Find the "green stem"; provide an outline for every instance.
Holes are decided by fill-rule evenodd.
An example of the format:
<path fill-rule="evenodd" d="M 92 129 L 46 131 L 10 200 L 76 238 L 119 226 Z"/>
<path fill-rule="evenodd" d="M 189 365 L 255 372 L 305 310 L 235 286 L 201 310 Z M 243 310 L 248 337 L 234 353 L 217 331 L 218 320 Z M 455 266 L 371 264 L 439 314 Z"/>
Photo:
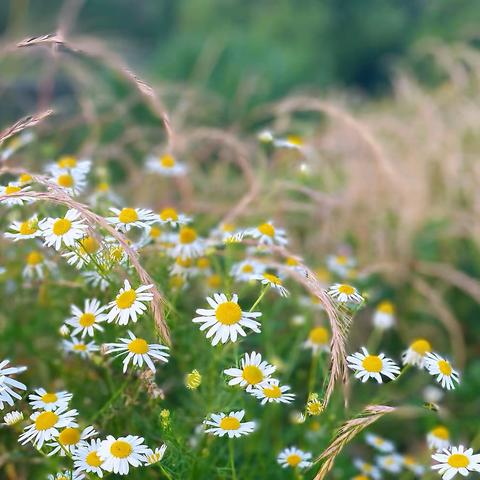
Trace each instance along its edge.
<path fill-rule="evenodd" d="M 234 458 L 234 441 L 233 439 L 229 439 L 229 451 L 230 461 L 232 476 L 232 480 L 236 480 L 237 479 L 235 467 Z"/>
<path fill-rule="evenodd" d="M 378 327 L 374 328 L 367 342 L 367 349 L 369 353 L 375 354 L 379 347 L 383 336 L 383 329 L 377 328 Z"/>
<path fill-rule="evenodd" d="M 312 356 L 309 374 L 308 387 L 308 394 L 313 393 L 315 387 L 316 373 L 318 362 L 318 352 L 312 352 Z"/>
<path fill-rule="evenodd" d="M 270 286 L 268 283 L 267 285 L 265 285 L 256 301 L 254 303 L 248 311 L 249 313 L 253 311 L 263 298 L 267 292 L 269 290 Z"/>
<path fill-rule="evenodd" d="M 95 415 L 91 418 L 90 423 L 93 423 L 96 419 L 100 417 L 102 413 L 108 409 L 112 404 L 120 395 L 124 390 L 130 380 L 128 376 L 127 376 L 125 380 L 122 384 L 117 390 L 103 406 L 97 411 Z"/>

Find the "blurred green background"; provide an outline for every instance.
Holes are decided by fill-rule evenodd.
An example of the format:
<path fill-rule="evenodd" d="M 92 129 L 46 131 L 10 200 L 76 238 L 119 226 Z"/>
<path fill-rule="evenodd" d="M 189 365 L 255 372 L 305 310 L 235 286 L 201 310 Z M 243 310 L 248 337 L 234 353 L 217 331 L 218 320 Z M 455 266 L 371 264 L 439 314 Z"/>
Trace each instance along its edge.
<path fill-rule="evenodd" d="M 184 82 L 229 98 L 239 94 L 248 95 L 251 104 L 280 97 L 303 86 L 324 90 L 345 86 L 375 95 L 387 93 L 392 65 L 403 61 L 412 64 L 412 50 L 423 40 L 433 38 L 448 42 L 459 40 L 475 44 L 480 16 L 480 3 L 467 0 L 294 0 L 85 0 L 82 4 L 72 30 L 74 34 L 91 35 L 107 40 L 134 67 L 146 73 L 152 79 Z M 64 2 L 60 0 L 1 0 L 0 5 L 0 31 L 4 38 L 15 39 L 54 32 Z"/>

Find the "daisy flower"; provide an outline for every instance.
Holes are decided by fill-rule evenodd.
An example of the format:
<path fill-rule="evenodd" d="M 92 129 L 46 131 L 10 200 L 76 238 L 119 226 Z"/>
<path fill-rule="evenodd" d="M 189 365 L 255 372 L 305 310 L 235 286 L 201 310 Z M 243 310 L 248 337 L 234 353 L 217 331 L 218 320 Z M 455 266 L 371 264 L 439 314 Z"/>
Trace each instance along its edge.
<path fill-rule="evenodd" d="M 226 222 L 228 223 L 222 223 L 215 228 L 211 229 L 210 236 L 213 244 L 217 244 L 221 241 L 221 244 L 230 242 L 235 241 L 235 224 Z"/>
<path fill-rule="evenodd" d="M 82 269 L 84 265 L 88 265 L 92 260 L 92 256 L 98 252 L 100 248 L 100 244 L 93 236 L 87 236 L 78 241 L 75 250 L 66 253 L 61 256 L 67 259 L 67 263 L 72 266 L 74 266 L 78 269 Z"/>
<path fill-rule="evenodd" d="M 46 444 L 54 449 L 47 454 L 50 456 L 57 454 L 64 457 L 67 453 L 73 454 L 76 449 L 85 441 L 90 438 L 97 435 L 98 433 L 91 425 L 82 430 L 76 427 L 70 426 L 63 429 L 55 439 L 53 442 Z"/>
<path fill-rule="evenodd" d="M 402 361 L 403 365 L 409 365 L 418 366 L 419 368 L 423 368 L 425 363 L 425 355 L 433 350 L 432 349 L 430 342 L 422 338 L 420 338 L 413 341 L 409 346 L 407 350 L 402 353 Z"/>
<path fill-rule="evenodd" d="M 184 214 L 177 212 L 177 210 L 172 207 L 166 207 L 160 211 L 159 216 L 159 220 L 161 224 L 165 225 L 169 225 L 174 228 L 180 225 L 188 224 L 192 219 Z"/>
<path fill-rule="evenodd" d="M 3 425 L 11 426 L 15 425 L 23 420 L 24 416 L 22 412 L 18 411 L 11 411 L 4 416 L 3 419 L 4 422 Z"/>
<path fill-rule="evenodd" d="M 12 198 L 7 198 L 0 200 L 0 202 L 9 206 L 18 205 L 22 205 L 25 203 L 32 203 L 35 199 L 27 198 L 23 198 L 20 196 L 15 196 L 20 193 L 27 192 L 30 190 L 30 186 L 23 187 L 17 182 L 11 182 L 5 186 L 0 186 L 0 196 L 4 195 L 8 197 L 12 194 Z"/>
<path fill-rule="evenodd" d="M 403 458 L 403 463 L 405 467 L 409 470 L 414 473 L 415 476 L 422 476 L 425 472 L 425 467 L 417 462 L 414 457 L 413 457 L 409 455 L 405 455 Z"/>
<path fill-rule="evenodd" d="M 339 302 L 344 303 L 348 302 L 361 303 L 364 299 L 358 292 L 356 288 L 350 285 L 346 284 L 339 284 L 337 283 L 330 287 L 328 294 Z"/>
<path fill-rule="evenodd" d="M 257 261 L 248 259 L 234 264 L 233 265 L 230 272 L 232 276 L 236 281 L 243 282 L 247 282 L 252 280 L 252 276 L 259 275 L 263 274 L 266 268 L 265 265 Z"/>
<path fill-rule="evenodd" d="M 63 244 L 68 247 L 72 247 L 75 245 L 76 241 L 84 237 L 87 227 L 82 219 L 79 220 L 80 214 L 79 212 L 73 209 L 69 209 L 63 218 L 48 218 L 43 220 L 39 223 L 39 227 L 45 239 L 45 245 L 52 246 L 58 251 Z"/>
<path fill-rule="evenodd" d="M 124 232 L 128 232 L 132 227 L 145 228 L 159 220 L 158 217 L 153 211 L 147 209 L 127 207 L 120 209 L 111 206 L 110 210 L 116 215 L 113 217 L 107 217 L 106 219 L 110 224 L 114 225 L 117 230 Z"/>
<path fill-rule="evenodd" d="M 8 367 L 10 360 L 7 359 L 0 362 L 0 410 L 4 410 L 4 403 L 5 403 L 13 407 L 15 399 L 20 400 L 21 396 L 13 389 L 23 390 L 27 389 L 26 385 L 10 377 L 13 375 L 24 372 L 27 368 L 23 366 L 17 367 Z"/>
<path fill-rule="evenodd" d="M 255 387 L 268 387 L 271 379 L 270 377 L 275 371 L 276 367 L 263 360 L 261 354 L 254 351 L 250 353 L 245 353 L 240 362 L 240 368 L 235 367 L 224 370 L 224 373 L 229 376 L 234 377 L 227 383 L 232 386 L 238 385 L 250 392 Z"/>
<path fill-rule="evenodd" d="M 425 366 L 429 374 L 436 377 L 437 382 L 441 384 L 442 388 L 450 390 L 455 388 L 454 382 L 459 384 L 459 373 L 453 369 L 449 361 L 437 354 L 429 351 L 425 356 Z"/>
<path fill-rule="evenodd" d="M 438 470 L 438 472 L 442 477 L 443 480 L 449 480 L 456 476 L 457 473 L 465 477 L 472 471 L 480 472 L 480 454 L 473 454 L 473 449 L 471 448 L 466 449 L 463 445 L 444 448 L 442 452 L 438 452 L 432 455 L 432 459 L 440 463 L 431 466 L 433 470 Z"/>
<path fill-rule="evenodd" d="M 146 160 L 146 168 L 148 171 L 156 173 L 167 176 L 180 176 L 186 174 L 186 169 L 185 164 L 179 163 L 171 154 L 167 153 L 160 156 L 153 155 L 149 155 Z"/>
<path fill-rule="evenodd" d="M 87 172 L 83 172 L 78 170 L 69 170 L 59 169 L 53 172 L 53 177 L 49 180 L 62 190 L 68 194 L 72 196 L 78 195 L 80 193 L 84 190 L 87 184 L 86 177 Z"/>
<path fill-rule="evenodd" d="M 289 292 L 283 285 L 282 279 L 275 275 L 270 273 L 264 273 L 262 274 L 255 274 L 250 276 L 250 279 L 255 280 L 259 280 L 262 285 L 268 286 L 278 291 L 281 296 L 286 297 L 289 295 Z"/>
<path fill-rule="evenodd" d="M 153 465 L 159 462 L 163 459 L 167 446 L 166 444 L 162 444 L 161 447 L 158 447 L 154 449 L 156 450 L 149 449 L 148 453 L 146 455 L 147 460 L 146 461 L 146 466 Z"/>
<path fill-rule="evenodd" d="M 373 323 L 374 327 L 384 330 L 389 329 L 393 327 L 395 323 L 395 308 L 393 304 L 389 301 L 382 301 L 377 307 L 374 313 L 373 318 Z"/>
<path fill-rule="evenodd" d="M 254 431 L 256 425 L 253 421 L 241 423 L 245 413 L 244 409 L 239 411 L 233 411 L 228 414 L 222 413 L 211 415 L 211 420 L 205 420 L 204 425 L 212 428 L 208 428 L 204 431 L 207 433 L 211 433 L 216 436 L 222 437 L 227 434 L 229 438 L 238 438 L 244 435 L 248 435 Z"/>
<path fill-rule="evenodd" d="M 43 388 L 39 388 L 34 391 L 34 393 L 29 395 L 29 403 L 33 410 L 37 410 L 39 409 L 49 411 L 67 407 L 73 395 L 66 391 L 53 392 L 49 392 Z"/>
<path fill-rule="evenodd" d="M 35 137 L 33 133 L 29 130 L 26 130 L 8 140 L 3 147 L 0 153 L 0 160 L 5 161 L 9 158 L 19 149 L 24 146 L 33 141 Z"/>
<path fill-rule="evenodd" d="M 56 437 L 60 434 L 59 430 L 66 427 L 77 427 L 78 425 L 75 420 L 75 418 L 78 414 L 77 410 L 66 410 L 66 407 L 62 407 L 51 411 L 40 411 L 33 413 L 30 417 L 33 423 L 25 427 L 24 431 L 19 438 L 19 442 L 23 445 L 31 441 L 38 449 L 41 449 L 44 443 Z"/>
<path fill-rule="evenodd" d="M 55 475 L 51 474 L 48 475 L 47 480 L 81 480 L 85 477 L 82 475 L 78 475 L 70 470 L 65 470 L 56 474 Z"/>
<path fill-rule="evenodd" d="M 179 231 L 175 241 L 175 245 L 170 253 L 174 257 L 181 257 L 185 258 L 198 257 L 204 255 L 206 246 L 204 240 L 198 236 L 197 231 L 190 227 L 182 226 Z"/>
<path fill-rule="evenodd" d="M 84 277 L 86 284 L 90 285 L 93 288 L 99 288 L 103 292 L 108 288 L 109 284 L 108 280 L 101 275 L 97 271 L 91 270 L 93 271 L 89 271 L 81 272 L 81 275 Z"/>
<path fill-rule="evenodd" d="M 23 277 L 27 279 L 32 279 L 36 277 L 42 279 L 44 276 L 44 270 L 47 269 L 51 271 L 55 269 L 56 265 L 52 262 L 48 260 L 46 260 L 43 254 L 36 250 L 32 250 L 34 251 L 29 252 L 25 259 L 25 266 L 22 272 Z"/>
<path fill-rule="evenodd" d="M 53 175 L 59 171 L 87 174 L 90 171 L 91 161 L 87 159 L 83 159 L 79 160 L 74 156 L 70 155 L 65 155 L 60 157 L 56 163 L 51 163 L 46 166 L 45 170 Z"/>
<path fill-rule="evenodd" d="M 341 277 L 346 277 L 351 270 L 351 269 L 355 267 L 356 263 L 355 259 L 347 255 L 341 254 L 336 255 L 329 255 L 326 260 L 326 264 L 329 271 Z"/>
<path fill-rule="evenodd" d="M 213 337 L 211 342 L 213 346 L 217 345 L 220 341 L 224 344 L 229 341 L 236 342 L 238 334 L 245 337 L 246 333 L 243 327 L 250 329 L 256 333 L 260 333 L 260 322 L 253 320 L 261 316 L 261 312 L 244 312 L 238 304 L 238 296 L 234 293 L 230 300 L 223 294 L 214 293 L 213 297 L 205 297 L 211 309 L 197 309 L 195 312 L 201 316 L 193 318 L 193 323 L 201 323 L 200 331 L 208 330 L 205 338 Z"/>
<path fill-rule="evenodd" d="M 41 232 L 39 228 L 37 215 L 33 215 L 30 219 L 22 222 L 16 221 L 8 228 L 14 232 L 7 232 L 4 234 L 6 238 L 11 238 L 15 241 L 34 238 L 40 236 Z"/>
<path fill-rule="evenodd" d="M 280 386 L 278 380 L 274 379 L 270 379 L 269 384 L 264 386 L 257 386 L 251 390 L 250 394 L 261 401 L 261 406 L 271 402 L 278 403 L 290 403 L 295 399 L 295 394 L 289 393 L 285 393 L 290 390 L 290 387 L 286 385 Z"/>
<path fill-rule="evenodd" d="M 99 347 L 92 341 L 88 343 L 79 340 L 72 335 L 71 340 L 63 340 L 62 343 L 63 349 L 68 353 L 75 353 L 79 355 L 83 358 L 89 358 L 93 352 L 98 351 Z"/>
<path fill-rule="evenodd" d="M 71 305 L 71 311 L 72 317 L 66 320 L 65 323 L 73 327 L 72 336 L 77 336 L 80 332 L 83 339 L 87 333 L 90 337 L 94 337 L 95 330 L 102 331 L 105 329 L 99 324 L 106 320 L 107 315 L 103 313 L 107 307 L 105 306 L 101 306 L 100 302 L 96 299 L 85 299 L 83 311 L 75 305 Z"/>
<path fill-rule="evenodd" d="M 87 441 L 81 442 L 75 450 L 72 457 L 74 464 L 75 472 L 80 475 L 84 473 L 92 473 L 101 478 L 103 478 L 103 471 L 102 469 L 103 461 L 98 454 L 102 441 L 99 439 L 93 439 L 89 442 Z"/>
<path fill-rule="evenodd" d="M 370 463 L 366 462 L 361 459 L 357 458 L 353 462 L 356 468 L 361 471 L 361 473 L 368 477 L 366 478 L 371 478 L 375 480 L 379 480 L 381 477 L 381 473 L 378 467 Z"/>
<path fill-rule="evenodd" d="M 260 245 L 275 245 L 284 246 L 288 244 L 288 240 L 287 240 L 285 231 L 286 230 L 274 227 L 273 222 L 269 221 L 270 222 L 263 223 L 254 228 L 248 229 L 245 234 L 254 238 L 254 239 L 258 239 Z"/>
<path fill-rule="evenodd" d="M 194 275 L 195 271 L 193 267 L 194 263 L 192 258 L 185 258 L 179 257 L 175 259 L 174 264 L 169 267 L 169 274 L 172 276 L 181 276 L 186 278 Z"/>
<path fill-rule="evenodd" d="M 394 443 L 379 436 L 372 433 L 365 433 L 365 440 L 367 444 L 373 447 L 379 451 L 385 453 L 390 453 L 394 451 L 395 447 Z"/>
<path fill-rule="evenodd" d="M 211 275 L 212 271 L 211 268 L 211 263 L 209 259 L 209 258 L 204 256 L 197 259 L 196 258 L 195 266 L 196 272 L 202 275 Z"/>
<path fill-rule="evenodd" d="M 441 450 L 450 447 L 450 434 L 448 429 L 444 425 L 439 425 L 428 432 L 427 437 L 427 441 L 428 447 L 432 450 Z"/>
<path fill-rule="evenodd" d="M 318 398 L 318 394 L 316 393 L 311 393 L 309 396 L 307 403 L 306 408 L 307 413 L 311 416 L 318 416 L 322 414 L 325 408 L 323 402 Z"/>
<path fill-rule="evenodd" d="M 136 467 L 140 466 L 146 462 L 146 456 L 150 450 L 144 443 L 144 439 L 141 437 L 129 435 L 117 438 L 110 435 L 102 442 L 98 451 L 98 455 L 103 462 L 102 468 L 107 471 L 122 475 L 127 475 L 129 471 L 129 466 Z"/>
<path fill-rule="evenodd" d="M 168 351 L 168 347 L 160 344 L 148 344 L 147 341 L 142 338 L 136 337 L 131 331 L 127 331 L 130 338 L 122 338 L 119 340 L 123 343 L 109 343 L 105 344 L 107 354 L 118 353 L 118 356 L 127 355 L 123 362 L 123 372 L 125 373 L 131 359 L 134 366 L 143 367 L 144 362 L 154 373 L 156 369 L 152 360 L 159 360 L 167 363 L 169 355 Z"/>
<path fill-rule="evenodd" d="M 290 467 L 293 468 L 309 468 L 312 464 L 311 460 L 312 454 L 308 452 L 305 452 L 295 447 L 288 447 L 281 451 L 277 458 L 277 462 L 284 468 Z"/>
<path fill-rule="evenodd" d="M 376 462 L 379 467 L 384 470 L 391 473 L 396 474 L 400 473 L 402 471 L 403 463 L 403 458 L 400 454 L 392 453 L 391 454 L 379 456 L 376 458 Z"/>
<path fill-rule="evenodd" d="M 320 351 L 329 352 L 329 347 L 330 335 L 328 330 L 322 326 L 316 326 L 310 330 L 307 341 L 304 342 L 304 347 L 312 349 L 314 355 Z"/>
<path fill-rule="evenodd" d="M 400 370 L 393 360 L 388 358 L 382 353 L 378 355 L 371 355 L 364 346 L 362 348 L 362 352 L 357 352 L 352 355 L 347 356 L 348 367 L 355 371 L 355 377 L 365 382 L 370 378 L 374 378 L 378 383 L 382 383 L 382 375 L 387 377 L 392 380 L 400 373 Z"/>
<path fill-rule="evenodd" d="M 115 321 L 120 325 L 127 325 L 131 318 L 133 322 L 137 322 L 137 316 L 143 314 L 147 308 L 144 302 L 150 302 L 153 298 L 153 294 L 146 291 L 151 289 L 154 285 L 142 285 L 136 289 L 133 289 L 126 278 L 122 287 L 114 300 L 107 305 L 110 310 L 108 314 L 108 323 Z"/>

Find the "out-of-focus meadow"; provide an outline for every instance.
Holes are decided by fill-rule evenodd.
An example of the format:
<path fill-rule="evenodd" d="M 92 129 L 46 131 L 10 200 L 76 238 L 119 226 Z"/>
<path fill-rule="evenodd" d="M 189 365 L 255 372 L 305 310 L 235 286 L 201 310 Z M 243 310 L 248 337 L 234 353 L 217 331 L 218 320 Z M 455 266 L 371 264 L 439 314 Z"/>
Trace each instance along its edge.
<path fill-rule="evenodd" d="M 0 3 L 0 231 L 0 269 L 0 404 L 2 416 L 15 410 L 23 419 L 4 418 L 0 427 L 0 479 L 122 478 L 110 464 L 129 460 L 128 478 L 315 479 L 441 478 L 430 466 L 447 461 L 443 474 L 461 473 L 462 454 L 448 449 L 444 460 L 431 459 L 438 448 L 461 445 L 480 451 L 480 354 L 480 187 L 480 55 L 477 30 L 480 8 L 475 2 L 383 1 L 256 1 L 11 0 Z M 47 411 L 45 394 L 72 393 L 67 409 L 75 409 L 76 425 L 66 421 L 41 444 L 20 434 L 25 430 L 50 431 L 37 419 Z M 147 357 L 157 343 L 169 348 L 169 358 L 154 357 L 156 369 L 130 363 L 125 374 L 110 345 L 124 337 L 128 356 L 136 354 L 127 331 L 147 342 Z M 236 309 L 235 293 L 243 315 L 262 313 L 238 327 L 235 315 L 223 318 L 212 299 L 213 322 L 227 333 L 220 338 L 191 319 L 204 316 L 213 293 L 225 293 L 227 307 Z M 121 288 L 131 291 L 149 284 L 145 306 L 122 322 L 112 310 L 124 308 Z M 242 361 L 252 350 L 277 369 L 260 381 L 249 380 Z M 97 316 L 99 330 L 86 331 L 84 301 L 95 297 L 104 308 Z M 385 368 L 379 370 L 361 358 L 357 369 L 351 356 L 363 347 Z M 127 435 L 142 437 L 149 448 L 167 446 L 155 456 L 130 443 Z M 68 212 L 79 212 L 62 236 L 55 223 Z M 108 443 L 110 436 L 138 453 L 138 462 Z M 207 433 L 203 420 L 215 423 L 216 413 L 225 413 L 230 421 Z M 59 440 L 66 428 L 86 435 L 71 444 Z M 373 374 L 364 384 L 353 376 L 361 370 L 384 376 L 380 385 Z M 235 365 L 247 389 L 229 385 Z M 416 361 L 412 347 L 420 338 L 428 346 Z M 436 379 L 440 373 L 453 380 L 454 389 L 444 389 Z M 277 404 L 276 380 L 291 387 Z M 246 425 L 238 429 L 231 412 L 244 411 Z M 464 454 L 473 479 L 480 460 Z M 401 368 L 389 371 L 380 351 Z M 27 370 L 9 371 L 4 359 Z M 98 446 L 97 464 L 86 454 Z M 90 439 L 84 429 L 91 425 L 98 432 Z M 42 405 L 31 404 L 36 390 Z M 227 438 L 232 431 L 241 433 L 243 438 Z"/>

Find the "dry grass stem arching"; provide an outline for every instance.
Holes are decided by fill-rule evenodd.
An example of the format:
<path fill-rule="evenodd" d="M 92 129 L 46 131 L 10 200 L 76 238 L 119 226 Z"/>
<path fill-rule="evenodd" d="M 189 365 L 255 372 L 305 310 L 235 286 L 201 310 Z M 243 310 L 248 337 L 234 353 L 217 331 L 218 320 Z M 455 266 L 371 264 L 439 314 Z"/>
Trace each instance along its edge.
<path fill-rule="evenodd" d="M 462 329 L 458 320 L 457 320 L 448 306 L 444 301 L 439 293 L 426 282 L 420 278 L 415 278 L 413 281 L 413 286 L 427 301 L 433 312 L 439 319 L 449 334 L 450 341 L 452 346 L 453 354 L 460 369 L 464 366 L 466 358 L 466 353 L 465 342 Z"/>
<path fill-rule="evenodd" d="M 357 435 L 363 430 L 375 422 L 384 415 L 396 411 L 397 408 L 383 405 L 371 405 L 366 407 L 358 417 L 348 420 L 340 427 L 333 440 L 327 448 L 316 460 L 316 462 L 323 462 L 314 480 L 323 480 L 332 468 L 336 458 L 347 444 Z"/>
<path fill-rule="evenodd" d="M 169 329 L 165 321 L 160 304 L 166 302 L 156 286 L 154 281 L 148 273 L 139 262 L 137 253 L 131 248 L 123 234 L 118 231 L 114 228 L 101 216 L 94 213 L 85 205 L 76 201 L 59 189 L 45 182 L 43 178 L 34 176 L 35 180 L 47 186 L 51 190 L 48 192 L 22 192 L 8 195 L 8 198 L 17 197 L 27 198 L 50 201 L 59 204 L 75 209 L 80 212 L 84 219 L 92 226 L 98 226 L 104 229 L 118 241 L 128 256 L 139 277 L 143 284 L 153 284 L 152 288 L 153 298 L 151 302 L 151 308 L 155 323 L 162 338 L 169 346 L 171 343 Z M 7 198 L 7 195 L 0 195 L 0 201 Z"/>
<path fill-rule="evenodd" d="M 30 115 L 19 120 L 9 127 L 0 132 L 0 144 L 9 138 L 16 134 L 17 134 L 26 129 L 35 126 L 53 113 L 53 110 L 50 109 L 37 114 Z"/>

